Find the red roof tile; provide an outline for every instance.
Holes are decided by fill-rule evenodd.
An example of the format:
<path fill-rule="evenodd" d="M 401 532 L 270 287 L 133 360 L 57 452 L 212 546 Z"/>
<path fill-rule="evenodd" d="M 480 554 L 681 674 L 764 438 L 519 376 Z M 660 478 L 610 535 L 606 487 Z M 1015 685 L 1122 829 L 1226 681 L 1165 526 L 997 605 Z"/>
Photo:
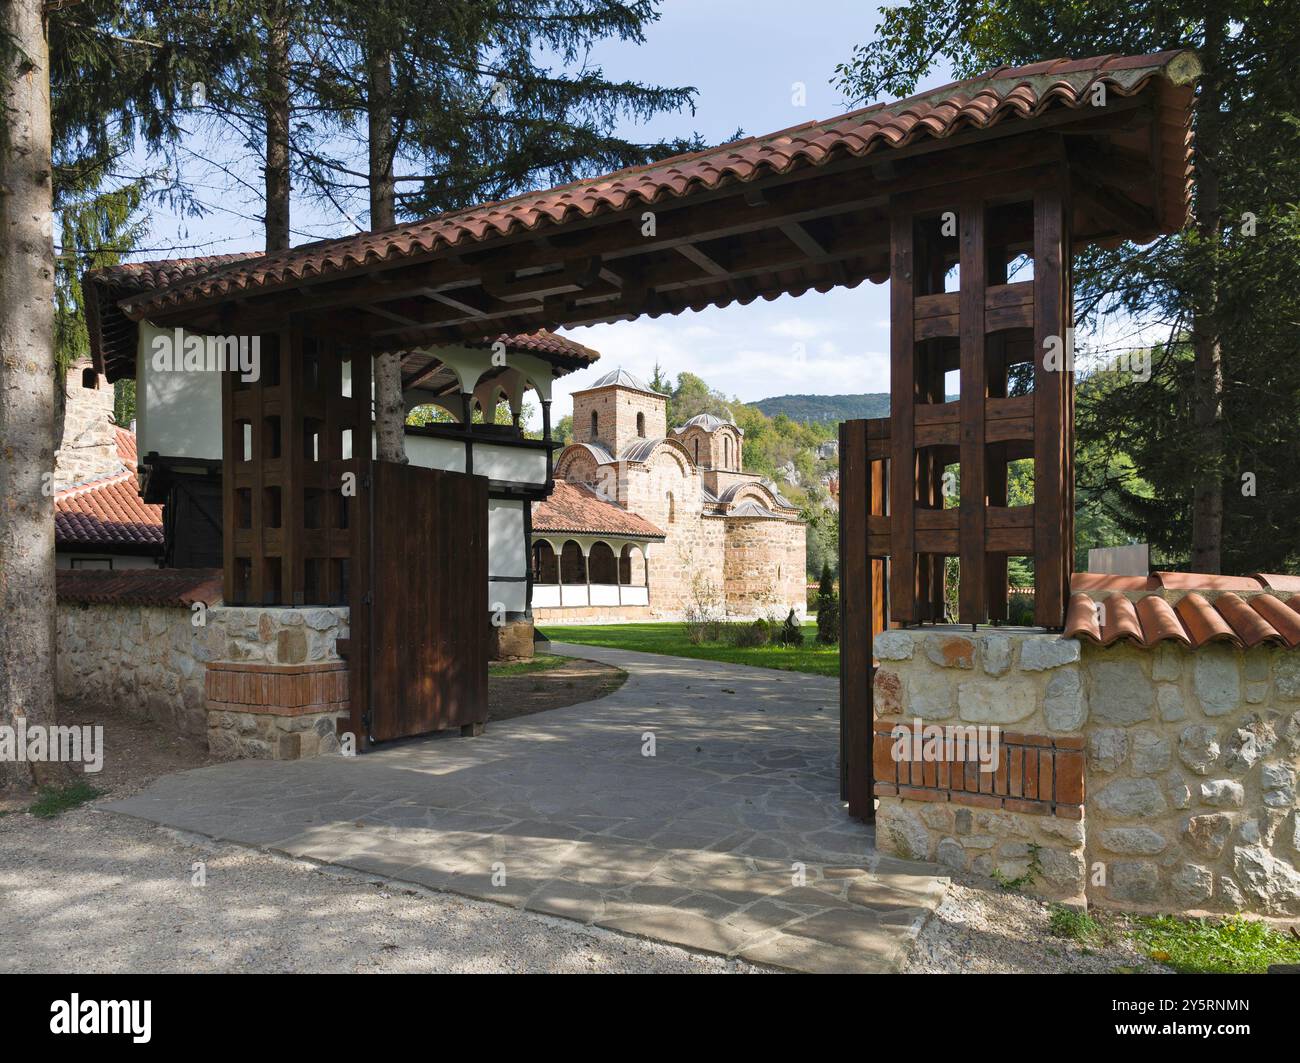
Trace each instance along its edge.
<path fill-rule="evenodd" d="M 57 597 L 60 601 L 93 604 L 123 604 L 184 607 L 200 601 L 210 606 L 222 601 L 222 579 L 220 569 L 124 569 L 111 571 L 97 570 L 58 570 L 56 574 Z"/>
<path fill-rule="evenodd" d="M 1070 586 L 1071 592 L 1109 592 L 1132 593 L 1147 591 L 1199 591 L 1210 592 L 1233 591 L 1256 592 L 1267 589 L 1292 593 L 1300 592 L 1300 577 L 1270 574 L 1253 574 L 1245 576 L 1157 571 L 1146 577 L 1108 574 L 1075 572 L 1072 577 Z"/>
<path fill-rule="evenodd" d="M 125 468 L 120 472 L 61 490 L 55 494 L 56 546 L 68 549 L 90 548 L 112 551 L 113 547 L 129 547 L 134 552 L 152 552 L 150 548 L 161 548 L 164 542 L 162 506 L 145 503 L 138 494 L 135 470 L 137 462 L 136 438 L 131 431 L 115 427 L 118 454 Z"/>
<path fill-rule="evenodd" d="M 602 498 L 587 486 L 557 479 L 552 494 L 543 502 L 534 504 L 532 510 L 532 528 L 534 532 L 559 532 L 577 534 L 607 534 L 639 539 L 665 539 L 665 534 L 650 522 L 612 502 Z"/>
<path fill-rule="evenodd" d="M 1195 649 L 1212 642 L 1224 642 L 1244 649 L 1268 643 L 1293 649 L 1300 645 L 1300 594 L 1284 601 L 1269 592 L 1254 593 L 1247 599 L 1230 590 L 1219 592 L 1212 602 L 1196 591 L 1186 593 L 1172 604 L 1158 592 L 1145 594 L 1134 601 L 1118 591 L 1096 598 L 1081 592 L 1073 594 L 1068 605 L 1064 633 L 1066 637 L 1082 638 L 1106 646 L 1122 641 L 1148 649 L 1169 640 Z"/>
<path fill-rule="evenodd" d="M 702 191 L 893 148 L 1037 116 L 1052 108 L 1088 107 L 1097 84 L 1117 96 L 1134 96 L 1154 84 L 1158 91 L 1174 90 L 1177 96 L 1156 121 L 1164 181 L 1156 216 L 1166 232 L 1180 227 L 1185 216 L 1190 188 L 1190 133 L 1187 126 L 1191 82 L 1199 73 L 1199 63 L 1191 51 L 1171 51 L 1136 57 L 1104 56 L 1080 60 L 1055 59 L 1018 68 L 1005 68 L 898 101 L 622 171 L 382 230 L 317 242 L 239 262 L 144 290 L 121 303 L 129 315 L 139 320 L 154 311 L 229 297 L 248 290 L 291 287 L 317 277 L 361 271 L 380 263 L 430 258 L 443 249 L 462 247 Z"/>

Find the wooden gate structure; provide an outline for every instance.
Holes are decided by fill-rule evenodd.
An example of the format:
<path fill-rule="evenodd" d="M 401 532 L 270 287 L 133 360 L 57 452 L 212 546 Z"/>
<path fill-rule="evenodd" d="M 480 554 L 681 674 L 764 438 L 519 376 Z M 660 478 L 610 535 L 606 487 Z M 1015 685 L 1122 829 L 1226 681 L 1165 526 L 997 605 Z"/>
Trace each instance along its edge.
<path fill-rule="evenodd" d="M 487 718 L 487 645 L 481 620 L 488 578 L 487 479 L 353 456 L 371 437 L 370 360 L 347 345 L 293 320 L 259 334 L 260 371 L 253 380 L 233 371 L 223 374 L 224 518 L 224 600 L 231 605 L 349 605 L 349 636 L 338 649 L 348 662 L 350 717 L 339 722 L 340 732 L 354 734 L 363 750 L 373 743 L 455 727 L 475 734 Z"/>
<path fill-rule="evenodd" d="M 359 379 L 370 355 L 527 332 L 628 319 L 891 280 L 891 413 L 886 422 L 844 426 L 841 541 L 845 639 L 842 655 L 843 784 L 853 815 L 870 816 L 871 634 L 886 621 L 907 625 L 941 620 L 943 559 L 961 558 L 960 621 L 973 624 L 1005 617 L 1005 557 L 1023 555 L 1034 560 L 1036 621 L 1049 628 L 1061 625 L 1072 561 L 1072 387 L 1069 365 L 1049 365 L 1043 354 L 1069 358 L 1070 255 L 1089 244 L 1149 239 L 1184 225 L 1190 191 L 1191 111 L 1199 62 L 1191 52 L 1046 61 L 998 70 L 896 102 L 421 221 L 222 265 L 118 302 L 129 319 L 217 334 L 290 327 L 289 350 L 309 352 L 293 334 L 346 344 Z M 259 597 L 273 587 L 290 604 L 313 577 L 326 595 L 337 593 L 363 555 L 333 552 L 340 539 L 299 535 L 292 500 L 256 490 L 247 501 L 253 517 L 249 550 L 226 555 L 227 585 Z M 1007 506 L 1006 463 L 1022 457 L 1035 462 L 1035 497 L 1030 506 Z M 298 431 L 276 473 L 287 483 L 306 483 L 294 452 L 311 434 Z M 960 472 L 960 503 L 944 507 L 945 472 Z M 1032 259 L 1032 281 L 1008 273 L 1022 258 Z M 947 402 L 946 374 L 959 374 L 958 401 Z M 309 558 L 328 562 L 308 577 L 302 563 Z M 265 524 L 278 503 L 284 529 Z M 352 416 L 338 403 L 324 418 Z M 285 417 L 267 404 L 258 418 Z M 945 291 L 954 265 L 960 283 Z M 276 487 L 266 475 L 249 486 Z"/>

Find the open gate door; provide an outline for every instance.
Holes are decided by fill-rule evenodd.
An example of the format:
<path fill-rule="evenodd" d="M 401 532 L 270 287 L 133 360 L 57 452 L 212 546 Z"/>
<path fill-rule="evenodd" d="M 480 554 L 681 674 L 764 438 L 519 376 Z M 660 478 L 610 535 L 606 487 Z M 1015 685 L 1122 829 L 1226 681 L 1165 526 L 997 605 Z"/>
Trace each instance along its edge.
<path fill-rule="evenodd" d="M 840 671 L 840 789 L 852 817 L 874 821 L 873 756 L 874 715 L 873 700 L 874 663 L 872 649 L 874 635 L 886 628 L 888 529 L 886 516 L 888 421 L 882 420 L 851 420 L 840 424 L 840 528 L 839 545 L 841 610 Z"/>
<path fill-rule="evenodd" d="M 349 661 L 353 732 L 369 744 L 458 727 L 465 733 L 477 733 L 487 718 L 488 485 L 485 477 L 377 461 L 359 461 L 353 539 L 356 572 L 350 574 L 351 619 Z"/>

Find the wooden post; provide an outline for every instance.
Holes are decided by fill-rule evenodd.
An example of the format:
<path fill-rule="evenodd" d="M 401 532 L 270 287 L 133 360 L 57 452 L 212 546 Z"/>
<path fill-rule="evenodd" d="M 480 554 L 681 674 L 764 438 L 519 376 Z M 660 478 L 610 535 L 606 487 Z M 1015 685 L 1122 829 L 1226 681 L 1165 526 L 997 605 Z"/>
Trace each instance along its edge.
<path fill-rule="evenodd" d="M 1072 482 L 1072 458 L 1067 452 L 1066 420 L 1072 418 L 1067 380 L 1073 368 L 1063 361 L 1073 355 L 1069 341 L 1068 298 L 1068 235 L 1066 230 L 1067 172 L 1063 166 L 1053 178 L 1038 185 L 1034 195 L 1034 340 L 1035 362 L 1034 422 L 1035 508 L 1034 547 L 1035 575 L 1035 622 L 1042 627 L 1057 628 L 1063 624 L 1069 572 L 1065 570 L 1073 551 L 1065 541 L 1067 526 L 1067 478 Z M 1049 344 L 1059 350 L 1063 364 L 1049 368 L 1045 363 Z"/>
<path fill-rule="evenodd" d="M 980 199 L 963 202 L 959 214 L 960 238 L 960 493 L 959 536 L 960 566 L 959 619 L 962 624 L 977 624 L 986 621 L 985 528 L 987 510 L 985 428 L 986 400 L 985 317 L 985 209 Z"/>
<path fill-rule="evenodd" d="M 890 276 L 891 326 L 891 467 L 890 482 L 891 516 L 891 579 L 890 592 L 891 614 L 896 621 L 911 622 L 917 618 L 917 568 L 914 550 L 915 513 L 918 463 L 914 445 L 914 412 L 916 385 L 914 338 L 914 224 L 910 206 L 905 200 L 897 199 L 891 203 L 891 272 Z"/>
<path fill-rule="evenodd" d="M 868 551 L 868 518 L 871 500 L 865 421 L 855 420 L 840 425 L 840 528 L 839 553 L 841 612 L 840 679 L 841 683 L 840 758 L 841 797 L 848 802 L 850 816 L 869 820 L 874 814 L 871 769 L 873 698 L 872 639 L 872 563 Z"/>

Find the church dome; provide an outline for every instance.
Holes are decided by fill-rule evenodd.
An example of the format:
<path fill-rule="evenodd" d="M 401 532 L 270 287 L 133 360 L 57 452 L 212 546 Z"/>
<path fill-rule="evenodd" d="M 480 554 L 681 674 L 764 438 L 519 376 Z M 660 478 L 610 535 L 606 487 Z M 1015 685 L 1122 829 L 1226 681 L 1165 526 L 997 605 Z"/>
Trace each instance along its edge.
<path fill-rule="evenodd" d="M 743 435 L 743 430 L 739 429 L 733 422 L 720 418 L 712 414 L 703 413 L 695 416 L 686 421 L 684 425 L 675 431 L 682 432 L 691 427 L 699 427 L 710 434 L 723 427 L 730 427 Z"/>
<path fill-rule="evenodd" d="M 603 375 L 584 390 L 590 390 L 610 386 L 616 386 L 649 394 L 660 394 L 649 387 L 639 378 L 622 368 L 618 368 Z"/>

